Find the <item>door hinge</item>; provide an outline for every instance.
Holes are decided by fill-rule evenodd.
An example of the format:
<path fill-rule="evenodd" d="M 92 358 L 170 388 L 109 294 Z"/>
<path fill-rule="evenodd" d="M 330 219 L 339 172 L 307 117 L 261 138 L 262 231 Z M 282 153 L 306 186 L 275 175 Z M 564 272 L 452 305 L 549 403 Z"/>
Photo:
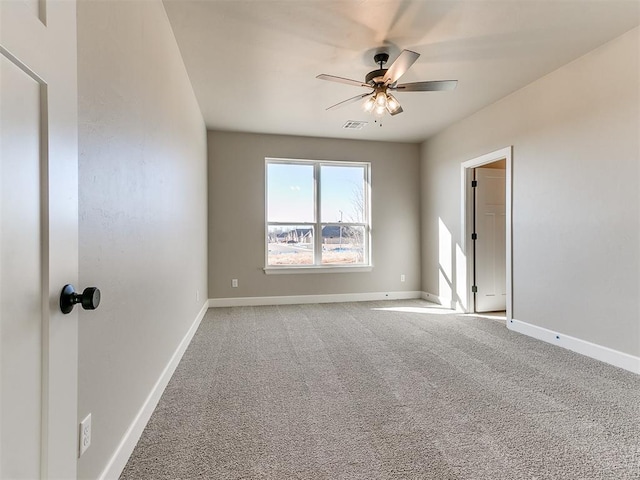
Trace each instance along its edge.
<path fill-rule="evenodd" d="M 472 233 L 471 235 L 471 239 L 473 240 L 477 240 L 477 233 Z"/>
<path fill-rule="evenodd" d="M 477 180 L 472 180 L 471 185 L 471 187 L 475 188 L 475 186 L 476 188 L 478 184 Z"/>
<path fill-rule="evenodd" d="M 472 293 L 477 293 L 478 289 L 476 285 L 475 285 L 471 287 Z"/>

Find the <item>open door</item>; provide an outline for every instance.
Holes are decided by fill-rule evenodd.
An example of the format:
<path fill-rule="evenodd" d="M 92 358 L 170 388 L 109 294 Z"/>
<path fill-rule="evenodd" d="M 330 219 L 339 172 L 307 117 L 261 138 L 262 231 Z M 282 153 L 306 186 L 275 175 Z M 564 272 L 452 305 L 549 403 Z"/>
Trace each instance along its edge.
<path fill-rule="evenodd" d="M 75 479 L 78 446 L 77 407 L 77 313 L 61 314 L 59 303 L 60 293 L 65 283 L 77 283 L 78 269 L 76 15 L 76 5 L 74 0 L 38 0 L 4 1 L 0 2 L 0 368 L 0 478 L 22 479 L 51 478 Z"/>
<path fill-rule="evenodd" d="M 474 272 L 475 298 L 475 312 L 506 311 L 506 172 L 504 168 L 488 168 L 474 168 L 474 233 L 471 238 L 474 243 Z"/>

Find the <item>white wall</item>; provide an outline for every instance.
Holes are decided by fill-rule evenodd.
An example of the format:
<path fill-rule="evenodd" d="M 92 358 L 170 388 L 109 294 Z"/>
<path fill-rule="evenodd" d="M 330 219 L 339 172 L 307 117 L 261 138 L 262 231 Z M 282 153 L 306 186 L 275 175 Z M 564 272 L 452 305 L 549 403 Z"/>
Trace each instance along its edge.
<path fill-rule="evenodd" d="M 460 245 L 460 163 L 513 144 L 513 314 L 516 319 L 636 356 L 640 354 L 640 206 L 639 193 L 640 135 L 639 28 L 629 32 L 445 130 L 422 145 L 421 160 L 423 290 L 439 295 L 439 219 L 452 236 L 453 243 Z"/>
<path fill-rule="evenodd" d="M 81 312 L 79 335 L 79 419 L 92 412 L 92 445 L 79 461 L 79 478 L 97 478 L 103 471 L 176 348 L 205 303 L 207 290 L 206 215 L 206 130 L 162 3 L 158 1 L 80 1 L 78 5 L 78 45 L 80 185 L 80 285 L 96 285 L 102 290 L 102 303 L 96 312 Z"/>
<path fill-rule="evenodd" d="M 419 166 L 419 145 L 413 144 L 393 143 L 209 131 L 208 136 L 209 162 L 209 297 L 215 298 L 347 294 L 379 292 L 420 291 Z M 264 274 L 265 230 L 265 157 L 323 160 L 371 161 L 372 255 L 373 271 L 364 273 L 322 273 L 283 275 L 268 275 Z M 231 278 L 239 279 L 239 288 L 231 288 Z M 400 282 L 400 274 L 406 274 L 406 282 Z"/>

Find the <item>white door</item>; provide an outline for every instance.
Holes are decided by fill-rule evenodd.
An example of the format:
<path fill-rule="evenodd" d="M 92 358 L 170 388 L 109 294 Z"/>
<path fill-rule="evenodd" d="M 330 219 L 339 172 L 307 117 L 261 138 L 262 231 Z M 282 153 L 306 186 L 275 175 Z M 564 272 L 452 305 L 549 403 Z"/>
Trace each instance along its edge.
<path fill-rule="evenodd" d="M 76 9 L 74 0 L 0 0 L 0 376 L 0 479 L 75 478 L 77 457 L 77 313 L 63 315 L 59 308 L 59 294 L 65 283 L 77 284 L 78 269 L 76 25 Z"/>
<path fill-rule="evenodd" d="M 488 168 L 475 168 L 477 185 L 475 189 L 475 232 L 477 236 L 475 243 L 475 282 L 477 289 L 475 304 L 475 312 L 501 311 L 506 310 L 506 179 L 505 170 Z"/>

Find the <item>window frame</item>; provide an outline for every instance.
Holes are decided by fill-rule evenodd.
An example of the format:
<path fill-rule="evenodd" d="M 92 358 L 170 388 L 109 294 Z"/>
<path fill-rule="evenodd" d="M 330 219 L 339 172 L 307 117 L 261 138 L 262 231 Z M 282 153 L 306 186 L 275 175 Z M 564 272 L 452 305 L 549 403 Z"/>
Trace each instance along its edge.
<path fill-rule="evenodd" d="M 372 271 L 371 212 L 371 162 L 366 162 L 300 159 L 265 157 L 265 189 L 264 216 L 265 222 L 264 249 L 264 271 L 268 274 L 309 273 L 363 272 Z M 268 187 L 269 183 L 268 172 L 269 164 L 302 165 L 313 165 L 314 222 L 289 221 L 283 222 L 269 222 L 269 192 Z M 351 166 L 364 168 L 364 203 L 363 207 L 364 222 L 322 222 L 321 213 L 322 204 L 321 191 L 321 166 L 347 167 Z M 314 233 L 313 246 L 313 264 L 289 265 L 269 265 L 269 230 L 270 226 L 291 226 L 312 228 Z M 364 250 L 364 262 L 357 264 L 322 264 L 322 248 L 323 244 L 322 229 L 326 226 L 351 226 L 364 228 L 363 246 Z"/>

